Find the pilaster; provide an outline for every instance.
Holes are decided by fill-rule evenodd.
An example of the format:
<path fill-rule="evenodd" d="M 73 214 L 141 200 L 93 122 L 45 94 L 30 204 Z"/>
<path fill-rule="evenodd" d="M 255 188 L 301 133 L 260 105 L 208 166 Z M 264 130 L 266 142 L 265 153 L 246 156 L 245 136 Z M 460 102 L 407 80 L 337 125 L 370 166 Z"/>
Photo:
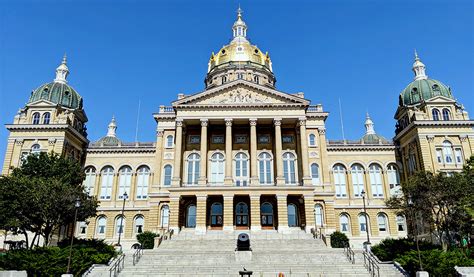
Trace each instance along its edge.
<path fill-rule="evenodd" d="M 304 197 L 304 209 L 306 221 L 306 232 L 309 233 L 311 232 L 311 228 L 315 228 L 315 214 L 314 207 L 315 209 L 314 196 L 311 194 L 305 194 Z"/>
<path fill-rule="evenodd" d="M 288 222 L 287 201 L 287 195 L 285 194 L 283 195 L 277 195 L 277 200 L 278 220 L 278 231 L 280 232 L 284 232 L 288 230 L 289 229 Z"/>
<path fill-rule="evenodd" d="M 223 198 L 223 218 L 224 216 L 223 223 L 223 230 L 232 230 L 234 229 L 233 222 L 234 206 L 233 208 L 233 196 L 231 195 L 224 195 Z"/>
<path fill-rule="evenodd" d="M 163 158 L 162 155 L 163 145 L 163 141 L 164 131 L 157 131 L 157 135 L 155 161 L 156 168 L 155 171 L 155 177 L 151 187 L 151 192 L 156 192 L 161 185 L 162 162 Z"/>
<path fill-rule="evenodd" d="M 260 217 L 260 195 L 251 195 L 250 198 L 250 206 L 251 216 L 251 230 L 261 230 Z"/>
<path fill-rule="evenodd" d="M 312 185 L 311 180 L 311 178 L 309 172 L 309 165 L 307 137 L 306 128 L 306 119 L 304 116 L 303 118 L 299 118 L 298 124 L 299 122 L 300 136 L 301 160 L 302 164 L 303 180 L 303 184 L 306 185 Z"/>
<path fill-rule="evenodd" d="M 170 229 L 172 229 L 177 233 L 179 230 L 179 212 L 180 214 L 179 207 L 179 200 L 180 200 L 179 196 L 172 196 L 171 198 L 170 196 L 169 211 L 169 223 Z"/>
<path fill-rule="evenodd" d="M 196 233 L 205 233 L 206 231 L 206 221 L 207 215 L 206 211 L 207 201 L 207 196 L 196 196 L 196 225 L 195 229 Z"/>
<path fill-rule="evenodd" d="M 182 148 L 182 142 L 183 124 L 183 120 L 181 119 L 176 119 L 176 136 L 175 134 L 176 140 L 175 150 L 174 161 L 174 166 L 172 184 L 173 187 L 179 187 L 180 185 L 181 179 L 180 174 L 181 170 Z"/>

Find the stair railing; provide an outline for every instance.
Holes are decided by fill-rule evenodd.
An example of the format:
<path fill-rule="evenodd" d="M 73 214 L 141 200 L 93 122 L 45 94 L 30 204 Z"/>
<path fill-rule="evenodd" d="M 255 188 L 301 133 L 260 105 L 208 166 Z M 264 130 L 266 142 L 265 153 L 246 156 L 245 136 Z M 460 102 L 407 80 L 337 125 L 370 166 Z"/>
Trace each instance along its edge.
<path fill-rule="evenodd" d="M 380 277 L 380 269 L 377 263 L 371 256 L 367 251 L 363 251 L 364 263 L 364 265 L 367 269 L 372 277 L 376 277 L 374 276 Z"/>
<path fill-rule="evenodd" d="M 138 263 L 143 254 L 143 247 L 140 245 L 136 250 L 133 255 L 132 258 L 132 262 L 134 267 L 137 263 Z"/>
<path fill-rule="evenodd" d="M 114 262 L 111 267 L 109 271 L 109 277 L 116 277 L 121 272 L 124 267 L 124 264 L 125 254 L 120 254 Z"/>
<path fill-rule="evenodd" d="M 355 264 L 355 254 L 353 250 L 351 248 L 349 244 L 346 244 L 345 248 L 344 246 L 344 252 L 349 261 L 353 264 Z"/>

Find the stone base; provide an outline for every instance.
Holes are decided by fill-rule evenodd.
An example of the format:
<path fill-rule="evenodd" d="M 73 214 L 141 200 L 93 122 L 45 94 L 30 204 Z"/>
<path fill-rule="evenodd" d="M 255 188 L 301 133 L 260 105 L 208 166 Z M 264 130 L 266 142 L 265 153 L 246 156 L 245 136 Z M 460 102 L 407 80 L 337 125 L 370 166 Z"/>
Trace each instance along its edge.
<path fill-rule="evenodd" d="M 429 277 L 429 273 L 425 271 L 417 271 L 416 273 L 416 277 Z"/>
<path fill-rule="evenodd" d="M 27 271 L 19 271 L 12 270 L 8 271 L 0 271 L 0 277 L 27 277 Z M 71 274 L 64 274 L 61 276 L 69 276 L 73 277 L 73 275 Z"/>
<path fill-rule="evenodd" d="M 206 234 L 207 229 L 206 228 L 205 226 L 196 226 L 195 229 L 195 234 L 202 235 L 202 234 Z"/>
<path fill-rule="evenodd" d="M 252 258 L 252 251 L 235 251 L 235 258 L 236 262 L 240 263 L 244 263 L 251 262 Z"/>
<path fill-rule="evenodd" d="M 251 226 L 251 231 L 258 231 L 262 230 L 261 226 L 259 225 L 255 225 L 257 226 Z"/>

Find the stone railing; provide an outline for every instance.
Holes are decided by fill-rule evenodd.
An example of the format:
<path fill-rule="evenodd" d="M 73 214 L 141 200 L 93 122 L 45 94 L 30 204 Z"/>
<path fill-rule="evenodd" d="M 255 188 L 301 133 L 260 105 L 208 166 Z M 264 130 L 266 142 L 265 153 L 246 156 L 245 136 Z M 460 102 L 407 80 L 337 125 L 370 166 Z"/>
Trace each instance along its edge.
<path fill-rule="evenodd" d="M 323 112 L 323 106 L 320 104 L 316 105 L 311 105 L 307 108 L 307 112 Z"/>
<path fill-rule="evenodd" d="M 159 108 L 159 114 L 174 114 L 174 108 L 172 106 L 168 106 L 160 105 Z"/>

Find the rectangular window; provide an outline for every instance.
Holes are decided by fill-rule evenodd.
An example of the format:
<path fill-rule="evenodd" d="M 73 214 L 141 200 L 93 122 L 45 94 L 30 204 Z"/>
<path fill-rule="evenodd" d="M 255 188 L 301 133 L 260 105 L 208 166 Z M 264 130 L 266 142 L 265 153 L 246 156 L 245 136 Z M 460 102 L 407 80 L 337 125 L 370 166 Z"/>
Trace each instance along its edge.
<path fill-rule="evenodd" d="M 443 162 L 442 155 L 442 150 L 440 149 L 436 149 L 437 162 L 440 164 L 444 163 Z"/>
<path fill-rule="evenodd" d="M 262 144 L 266 144 L 270 143 L 270 136 L 268 135 L 259 135 L 258 138 L 258 143 Z"/>
<path fill-rule="evenodd" d="M 463 162 L 462 154 L 462 150 L 460 148 L 456 148 L 455 151 L 456 162 L 459 164 L 462 164 Z"/>
<path fill-rule="evenodd" d="M 189 143 L 192 144 L 199 144 L 200 142 L 200 136 L 198 135 L 190 135 L 189 138 Z"/>
<path fill-rule="evenodd" d="M 224 144 L 225 142 L 224 136 L 222 135 L 213 135 L 212 138 L 212 143 L 215 144 Z"/>
<path fill-rule="evenodd" d="M 247 143 L 247 135 L 235 135 L 234 139 L 234 143 L 239 144 L 243 144 Z"/>
<path fill-rule="evenodd" d="M 283 135 L 282 138 L 282 142 L 285 143 L 292 143 L 294 139 L 295 138 L 291 135 Z"/>

